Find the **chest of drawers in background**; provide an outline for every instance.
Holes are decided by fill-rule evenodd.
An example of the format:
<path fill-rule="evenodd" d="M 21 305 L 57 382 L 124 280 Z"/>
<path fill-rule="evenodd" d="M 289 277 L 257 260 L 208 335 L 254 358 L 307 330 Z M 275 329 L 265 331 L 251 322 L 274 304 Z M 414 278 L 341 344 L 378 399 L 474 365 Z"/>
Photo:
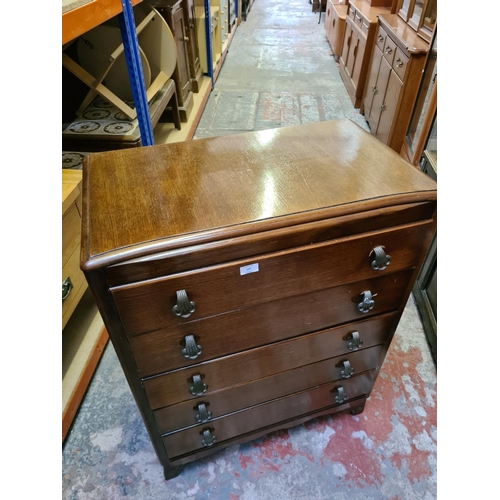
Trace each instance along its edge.
<path fill-rule="evenodd" d="M 178 474 L 183 465 L 229 445 L 249 441 L 277 429 L 289 427 L 324 414 L 347 410 L 358 413 L 364 408 L 435 230 L 436 184 L 350 120 L 333 121 L 94 155 L 84 165 L 84 233 L 82 239 L 82 266 L 168 480 Z"/>

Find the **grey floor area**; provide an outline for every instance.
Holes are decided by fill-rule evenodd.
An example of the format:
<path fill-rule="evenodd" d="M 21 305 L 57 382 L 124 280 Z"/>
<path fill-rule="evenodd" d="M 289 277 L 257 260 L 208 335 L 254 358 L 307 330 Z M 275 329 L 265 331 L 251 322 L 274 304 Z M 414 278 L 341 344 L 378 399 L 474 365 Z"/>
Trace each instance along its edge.
<path fill-rule="evenodd" d="M 218 136 L 255 130 L 260 130 L 347 117 L 368 131 L 364 117 L 355 109 L 342 81 L 323 27 L 324 13 L 318 25 L 319 14 L 311 12 L 311 6 L 307 0 L 256 0 L 252 6 L 246 22 L 241 23 L 231 44 L 221 72 L 215 83 L 194 138 Z"/>
<path fill-rule="evenodd" d="M 378 394 L 361 417 L 347 415 L 334 419 L 329 416 L 243 445 L 232 446 L 205 459 L 189 464 L 176 479 L 166 481 L 112 345 L 107 346 L 62 450 L 62 499 L 67 500 L 111 500 L 125 498 L 136 500 L 300 500 L 431 500 L 436 498 L 435 371 L 415 303 L 410 299 L 383 372 L 379 378 Z M 196 139 L 347 117 L 367 129 L 364 119 L 353 106 L 341 79 L 317 13 L 312 13 L 308 0 L 255 0 L 247 19 L 237 29 L 222 70 L 211 93 L 195 135 Z M 414 370 L 415 375 L 399 377 L 394 369 Z"/>

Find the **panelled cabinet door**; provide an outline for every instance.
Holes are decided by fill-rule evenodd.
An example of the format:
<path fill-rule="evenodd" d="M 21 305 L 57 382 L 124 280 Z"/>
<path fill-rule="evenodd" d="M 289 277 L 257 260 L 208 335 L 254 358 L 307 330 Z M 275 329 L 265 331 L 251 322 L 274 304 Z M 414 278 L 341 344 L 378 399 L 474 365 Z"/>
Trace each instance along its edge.
<path fill-rule="evenodd" d="M 352 29 L 349 50 L 345 67 L 347 73 L 352 80 L 353 78 L 353 73 L 356 57 L 358 53 L 359 49 L 359 38 L 356 30 Z"/>
<path fill-rule="evenodd" d="M 402 82 L 393 70 L 391 70 L 389 76 L 384 102 L 381 108 L 381 113 L 376 135 L 384 144 L 388 143 L 394 116 L 402 86 Z"/>
<path fill-rule="evenodd" d="M 340 56 L 340 63 L 345 67 L 348 59 L 349 49 L 351 43 L 351 39 L 353 34 L 353 29 L 350 23 L 349 23 L 346 18 L 346 24 L 344 37 L 342 49 L 342 52 Z"/>
<path fill-rule="evenodd" d="M 199 57 L 199 49 L 196 34 L 195 19 L 194 4 L 193 0 L 184 0 L 183 5 L 185 16 L 185 23 L 187 28 L 188 44 L 188 49 L 190 69 L 191 78 L 197 79 L 196 78 L 201 69 Z"/>
<path fill-rule="evenodd" d="M 352 72 L 352 79 L 356 82 L 360 82 L 360 75 L 362 70 L 363 56 L 366 46 L 366 39 L 362 36 L 357 36 L 357 44 L 356 48 L 354 64 Z"/>
<path fill-rule="evenodd" d="M 378 131 L 380 118 L 384 107 L 385 96 L 389 79 L 392 69 L 388 61 L 383 56 L 381 60 L 378 77 L 376 85 L 376 92 L 374 96 L 370 115 L 368 120 L 370 125 L 371 132 L 378 137 Z"/>
<path fill-rule="evenodd" d="M 380 49 L 376 46 L 374 49 L 372 60 L 365 90 L 365 94 L 363 106 L 364 106 L 364 113 L 365 117 L 369 122 L 369 117 L 371 116 L 372 106 L 373 101 L 375 96 L 379 91 L 377 82 L 379 73 L 380 65 L 382 57 L 382 53 Z M 370 124 L 371 128 L 372 126 L 371 122 Z"/>

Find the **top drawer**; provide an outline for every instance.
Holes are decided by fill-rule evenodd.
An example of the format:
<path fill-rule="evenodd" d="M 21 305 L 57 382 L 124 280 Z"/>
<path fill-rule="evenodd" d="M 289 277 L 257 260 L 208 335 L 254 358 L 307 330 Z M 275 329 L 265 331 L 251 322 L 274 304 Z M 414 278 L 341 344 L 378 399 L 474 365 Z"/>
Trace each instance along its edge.
<path fill-rule="evenodd" d="M 387 273 L 407 269 L 416 265 L 421 259 L 428 245 L 430 220 L 381 232 L 374 232 L 280 252 L 275 252 L 251 259 L 247 259 L 122 286 L 110 288 L 126 333 L 130 335 L 154 330 L 286 297 L 301 295 L 309 292 L 380 275 L 385 269 L 376 270 L 371 266 L 375 258 L 374 248 L 382 246 L 391 258 Z"/>
<path fill-rule="evenodd" d="M 383 52 L 383 54 L 386 59 L 389 63 L 391 66 L 393 61 L 396 50 L 396 45 L 394 41 L 389 37 L 386 37 Z"/>
<path fill-rule="evenodd" d="M 353 21 L 355 20 L 356 10 L 352 5 L 349 5 L 349 8 L 348 15 Z"/>
<path fill-rule="evenodd" d="M 404 76 L 409 59 L 406 55 L 403 54 L 401 50 L 397 47 L 392 66 L 394 70 L 401 80 L 404 80 Z"/>

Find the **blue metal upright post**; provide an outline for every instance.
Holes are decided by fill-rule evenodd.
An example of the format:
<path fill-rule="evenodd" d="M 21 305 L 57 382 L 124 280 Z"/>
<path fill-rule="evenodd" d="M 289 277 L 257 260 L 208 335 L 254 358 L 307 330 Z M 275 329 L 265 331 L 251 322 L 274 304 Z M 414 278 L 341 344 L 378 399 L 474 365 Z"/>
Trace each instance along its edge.
<path fill-rule="evenodd" d="M 211 15 L 210 0 L 204 0 L 205 24 L 206 45 L 207 59 L 207 63 L 208 75 L 211 79 L 211 83 L 212 89 L 214 86 L 213 61 L 212 53 L 213 49 L 212 44 L 212 26 L 211 28 L 212 20 Z"/>
<path fill-rule="evenodd" d="M 122 38 L 130 83 L 140 131 L 142 146 L 148 146 L 154 145 L 154 138 L 151 123 L 142 66 L 139 49 L 131 0 L 121 0 L 122 8 L 122 13 L 118 14 Z"/>

